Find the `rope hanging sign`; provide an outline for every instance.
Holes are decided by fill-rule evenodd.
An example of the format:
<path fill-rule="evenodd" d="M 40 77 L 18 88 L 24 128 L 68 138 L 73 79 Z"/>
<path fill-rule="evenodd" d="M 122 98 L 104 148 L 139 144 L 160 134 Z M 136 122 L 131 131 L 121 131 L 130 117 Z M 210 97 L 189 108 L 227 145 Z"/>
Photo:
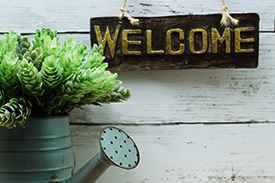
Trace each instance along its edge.
<path fill-rule="evenodd" d="M 91 18 L 90 23 L 90 28 L 91 44 L 102 44 L 104 49 L 105 61 L 109 63 L 110 70 L 148 70 L 155 69 L 159 70 L 176 69 L 201 68 L 255 68 L 258 66 L 259 46 L 259 15 L 254 13 L 238 14 L 229 15 L 229 9 L 223 0 L 222 1 L 223 5 L 222 14 L 194 15 L 169 16 L 159 17 L 146 17 L 132 18 L 125 10 L 126 0 L 125 0 L 120 12 L 119 17 L 105 17 Z"/>

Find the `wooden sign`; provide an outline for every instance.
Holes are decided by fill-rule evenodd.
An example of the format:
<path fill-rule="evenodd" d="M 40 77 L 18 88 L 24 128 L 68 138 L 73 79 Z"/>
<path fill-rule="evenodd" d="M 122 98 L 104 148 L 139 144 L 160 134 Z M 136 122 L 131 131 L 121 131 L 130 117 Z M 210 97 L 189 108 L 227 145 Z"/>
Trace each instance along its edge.
<path fill-rule="evenodd" d="M 91 34 L 91 44 L 102 44 L 104 48 L 105 61 L 109 63 L 110 70 L 145 70 L 156 69 L 160 70 L 173 69 L 202 68 L 255 68 L 258 66 L 259 44 L 259 15 L 251 13 L 249 14 L 232 14 L 232 16 L 240 21 L 239 26 L 225 27 L 220 26 L 221 14 L 205 15 L 170 16 L 166 17 L 140 17 L 140 26 L 132 26 L 125 17 L 119 24 L 118 17 L 92 18 L 90 22 Z"/>

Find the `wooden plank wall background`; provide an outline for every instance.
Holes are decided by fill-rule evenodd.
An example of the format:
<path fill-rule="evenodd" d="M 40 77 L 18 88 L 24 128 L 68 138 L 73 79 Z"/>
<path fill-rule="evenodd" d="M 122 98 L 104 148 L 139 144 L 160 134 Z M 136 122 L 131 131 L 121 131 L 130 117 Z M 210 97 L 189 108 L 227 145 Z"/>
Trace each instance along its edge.
<path fill-rule="evenodd" d="M 260 16 L 260 48 L 259 69 L 240 69 L 196 70 L 119 72 L 119 79 L 123 80 L 123 85 L 132 89 L 132 97 L 127 103 L 107 105 L 101 107 L 86 106 L 83 110 L 77 109 L 70 115 L 72 136 L 77 165 L 78 169 L 99 151 L 98 140 L 98 132 L 107 125 L 114 125 L 127 131 L 135 140 L 141 152 L 141 163 L 135 170 L 127 171 L 112 167 L 104 174 L 98 182 L 103 183 L 174 183 L 181 182 L 192 183 L 213 182 L 217 183 L 244 182 L 258 183 L 269 182 L 275 182 L 275 76 L 275 34 L 274 30 L 275 0 L 269 0 L 226 0 L 231 12 L 238 13 L 257 12 Z M 90 46 L 89 31 L 89 21 L 90 17 L 111 16 L 119 15 L 119 10 L 123 4 L 123 0 L 77 0 L 30 0 L 26 1 L 16 0 L 2 1 L 0 8 L 0 37 L 10 29 L 23 33 L 34 33 L 37 28 L 47 27 L 58 30 L 62 42 L 68 34 Z M 157 16 L 220 13 L 222 6 L 221 0 L 198 0 L 194 1 L 182 0 L 129 0 L 126 9 L 132 16 Z"/>

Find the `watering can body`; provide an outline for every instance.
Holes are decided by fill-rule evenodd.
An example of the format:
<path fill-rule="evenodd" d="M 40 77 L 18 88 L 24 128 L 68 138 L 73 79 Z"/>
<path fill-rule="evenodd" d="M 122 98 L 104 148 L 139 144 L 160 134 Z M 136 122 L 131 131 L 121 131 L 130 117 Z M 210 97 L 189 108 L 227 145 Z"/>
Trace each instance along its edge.
<path fill-rule="evenodd" d="M 112 165 L 125 169 L 132 169 L 136 167 L 139 162 L 139 153 L 136 145 L 132 139 L 123 131 L 115 127 L 105 127 L 100 133 L 99 141 L 100 145 L 99 153 L 95 156 L 74 174 L 73 173 L 75 165 L 74 157 L 70 135 L 69 120 L 67 116 L 62 116 L 53 118 L 45 118 L 29 119 L 26 128 L 18 126 L 11 129 L 4 127 L 0 127 L 0 183 L 58 183 L 93 183 L 104 173 L 106 169 Z"/>
<path fill-rule="evenodd" d="M 69 121 L 67 116 L 61 116 L 63 117 L 29 119 L 27 127 L 23 128 L 19 126 L 11 129 L 4 127 L 0 127 L 0 183 L 31 183 L 60 182 L 71 177 L 74 167 L 74 156 L 72 148 L 69 125 Z"/>

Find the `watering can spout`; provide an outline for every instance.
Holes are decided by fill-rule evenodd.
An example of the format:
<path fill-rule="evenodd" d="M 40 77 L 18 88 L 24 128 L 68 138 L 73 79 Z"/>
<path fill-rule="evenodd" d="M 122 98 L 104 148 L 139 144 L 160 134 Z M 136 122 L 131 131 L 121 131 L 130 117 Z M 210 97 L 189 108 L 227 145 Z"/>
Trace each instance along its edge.
<path fill-rule="evenodd" d="M 140 156 L 138 149 L 135 143 L 129 135 L 120 129 L 113 127 L 107 127 L 100 131 L 100 139 L 99 137 L 100 145 L 100 152 L 90 160 L 73 175 L 72 177 L 62 183 L 94 183 L 111 165 L 119 167 L 125 169 L 132 169 L 137 166 L 139 162 Z"/>

